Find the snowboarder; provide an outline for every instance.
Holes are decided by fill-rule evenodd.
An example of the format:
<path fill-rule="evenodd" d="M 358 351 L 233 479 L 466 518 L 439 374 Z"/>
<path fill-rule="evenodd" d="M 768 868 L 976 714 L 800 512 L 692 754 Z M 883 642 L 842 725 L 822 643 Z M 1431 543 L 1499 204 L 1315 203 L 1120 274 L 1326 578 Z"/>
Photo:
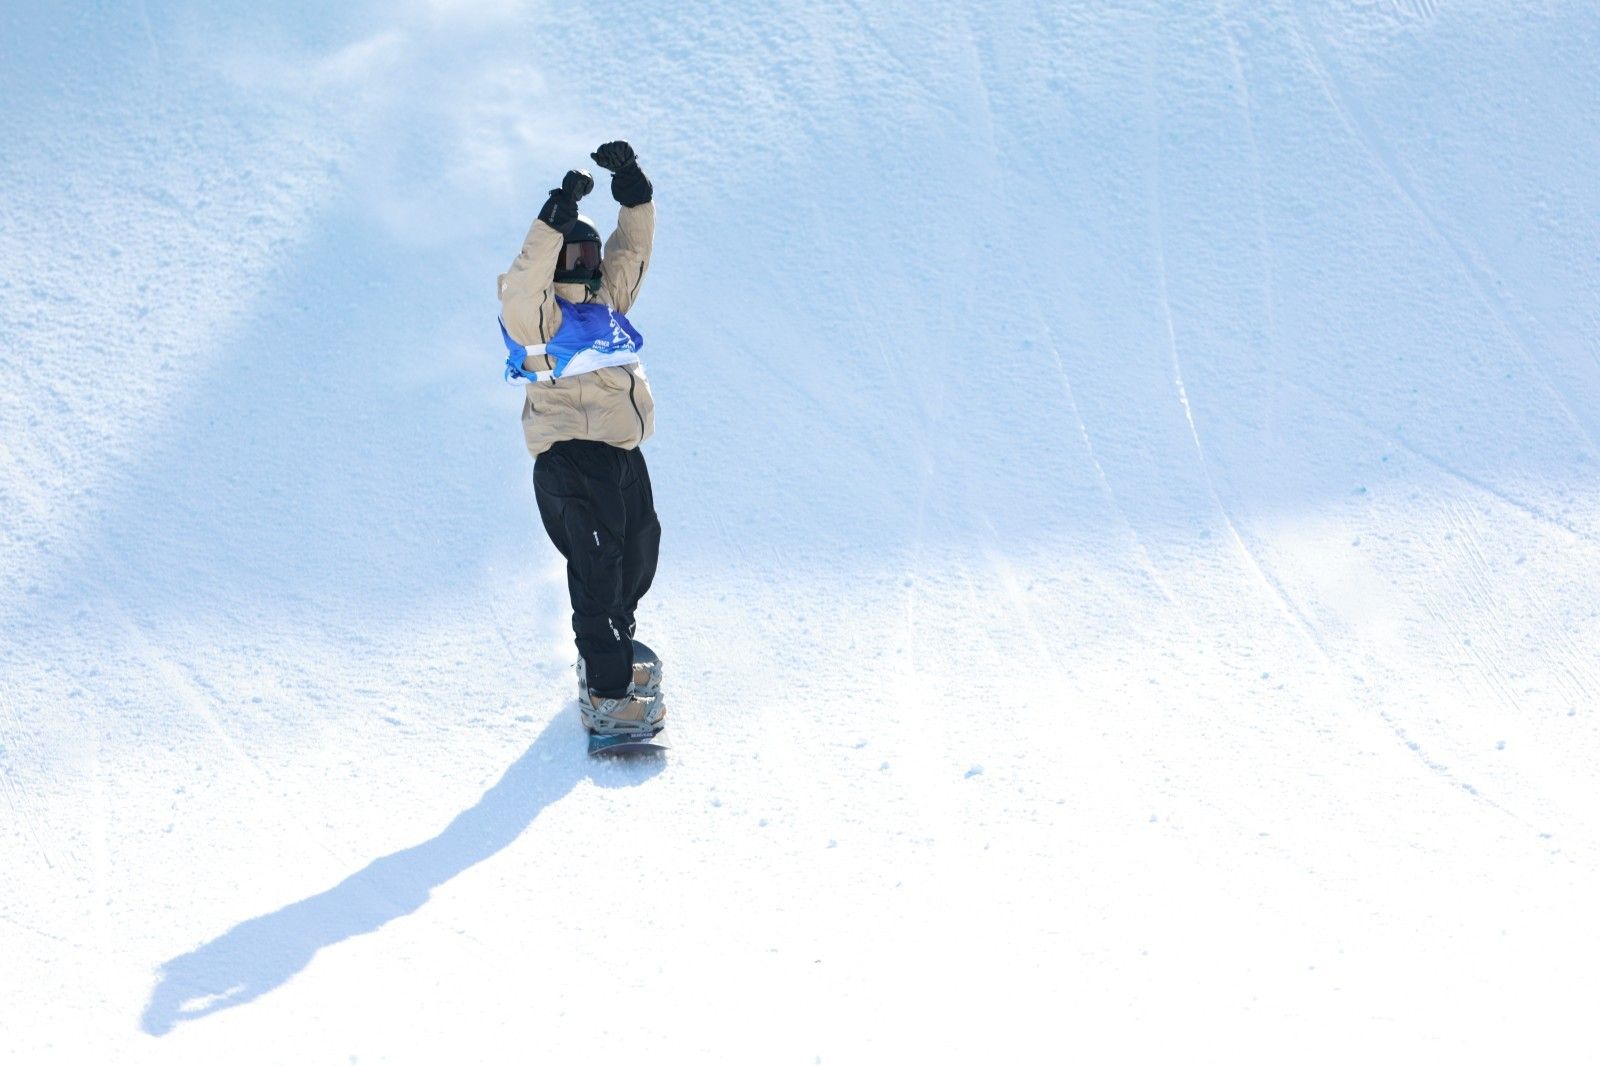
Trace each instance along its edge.
<path fill-rule="evenodd" d="M 636 300 L 651 257 L 654 225 L 653 189 L 628 142 L 614 141 L 601 145 L 590 157 L 611 174 L 611 193 L 620 206 L 617 227 L 603 247 L 593 221 L 578 212 L 578 203 L 594 186 L 588 171 L 570 170 L 548 196 L 509 271 L 498 278 L 502 333 L 508 349 L 507 378 L 526 382 L 522 423 L 528 449 L 535 458 L 534 487 L 542 524 L 567 563 L 582 719 L 592 734 L 634 733 L 660 727 L 664 718 L 659 661 L 636 663 L 633 648 L 636 606 L 651 585 L 656 570 L 660 533 L 649 475 L 640 445 L 654 433 L 654 399 L 637 354 L 643 340 L 625 316 Z"/>

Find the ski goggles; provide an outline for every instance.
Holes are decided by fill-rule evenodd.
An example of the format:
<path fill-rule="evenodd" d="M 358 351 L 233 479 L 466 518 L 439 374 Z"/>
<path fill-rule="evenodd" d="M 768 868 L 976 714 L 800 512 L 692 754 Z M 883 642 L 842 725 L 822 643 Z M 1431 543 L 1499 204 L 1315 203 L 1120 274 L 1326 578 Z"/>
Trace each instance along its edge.
<path fill-rule="evenodd" d="M 601 261 L 601 245 L 595 241 L 584 241 L 566 244 L 562 248 L 558 264 L 558 270 L 565 272 L 581 270 L 593 270 L 599 268 Z"/>

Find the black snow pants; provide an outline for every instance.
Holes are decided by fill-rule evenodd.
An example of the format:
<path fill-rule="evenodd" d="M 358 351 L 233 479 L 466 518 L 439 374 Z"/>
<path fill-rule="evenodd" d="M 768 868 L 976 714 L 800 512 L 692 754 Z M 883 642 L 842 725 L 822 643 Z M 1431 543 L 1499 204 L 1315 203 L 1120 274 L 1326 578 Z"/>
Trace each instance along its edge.
<path fill-rule="evenodd" d="M 545 530 L 566 560 L 575 644 L 586 665 L 589 689 L 607 698 L 625 696 L 632 674 L 632 642 L 637 604 L 652 584 L 657 564 L 661 528 L 654 509 L 651 482 L 641 449 L 625 450 L 597 441 L 569 440 L 556 443 L 536 458 L 534 476 L 536 499 Z"/>

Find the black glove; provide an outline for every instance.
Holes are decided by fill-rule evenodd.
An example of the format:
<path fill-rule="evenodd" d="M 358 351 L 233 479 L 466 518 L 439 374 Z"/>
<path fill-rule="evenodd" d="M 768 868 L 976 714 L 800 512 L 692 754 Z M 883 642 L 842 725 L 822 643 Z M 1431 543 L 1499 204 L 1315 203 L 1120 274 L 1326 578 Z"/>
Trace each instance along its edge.
<path fill-rule="evenodd" d="M 581 170 L 569 170 L 563 180 L 560 188 L 550 190 L 548 198 L 537 217 L 548 225 L 564 234 L 570 232 L 578 217 L 578 201 L 593 190 L 593 178 L 588 172 Z"/>
<path fill-rule="evenodd" d="M 632 207 L 650 202 L 653 195 L 653 187 L 640 168 L 633 150 L 627 141 L 612 141 L 602 145 L 590 155 L 598 165 L 612 172 L 611 191 L 614 198 L 621 206 Z"/>

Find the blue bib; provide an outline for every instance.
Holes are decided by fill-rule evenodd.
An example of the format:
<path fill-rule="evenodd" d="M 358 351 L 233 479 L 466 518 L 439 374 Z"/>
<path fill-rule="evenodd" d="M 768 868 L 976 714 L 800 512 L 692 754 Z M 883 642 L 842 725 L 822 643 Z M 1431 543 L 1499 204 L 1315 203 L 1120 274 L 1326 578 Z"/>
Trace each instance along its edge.
<path fill-rule="evenodd" d="M 504 375 L 508 383 L 546 381 L 573 376 L 607 367 L 638 364 L 643 338 L 623 314 L 603 304 L 574 304 L 558 296 L 556 300 L 563 314 L 562 325 L 554 336 L 543 345 L 524 346 L 516 343 L 506 330 L 502 319 L 499 326 L 508 351 Z M 554 365 L 551 371 L 526 371 L 521 366 L 528 354 L 548 354 Z"/>

